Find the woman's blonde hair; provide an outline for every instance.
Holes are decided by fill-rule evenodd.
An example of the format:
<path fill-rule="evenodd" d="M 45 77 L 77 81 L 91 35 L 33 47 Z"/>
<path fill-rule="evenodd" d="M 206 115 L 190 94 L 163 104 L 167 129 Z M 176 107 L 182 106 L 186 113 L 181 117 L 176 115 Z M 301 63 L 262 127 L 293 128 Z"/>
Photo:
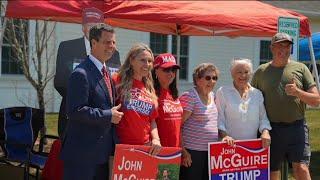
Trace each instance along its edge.
<path fill-rule="evenodd" d="M 136 58 L 139 54 L 145 51 L 147 51 L 151 54 L 153 62 L 154 60 L 154 56 L 150 48 L 146 45 L 142 43 L 138 43 L 138 44 L 133 45 L 127 55 L 124 63 L 121 67 L 119 71 L 119 76 L 121 79 L 119 85 L 115 88 L 117 88 L 117 92 L 119 92 L 118 97 L 119 98 L 124 102 L 130 100 L 131 96 L 130 90 L 131 90 L 133 83 L 134 72 L 132 67 L 131 65 L 131 61 Z M 142 78 L 142 82 L 143 82 L 147 91 L 154 102 L 156 105 L 157 103 L 157 98 L 153 84 L 153 80 L 152 76 L 151 71 L 150 71 L 147 76 Z"/>

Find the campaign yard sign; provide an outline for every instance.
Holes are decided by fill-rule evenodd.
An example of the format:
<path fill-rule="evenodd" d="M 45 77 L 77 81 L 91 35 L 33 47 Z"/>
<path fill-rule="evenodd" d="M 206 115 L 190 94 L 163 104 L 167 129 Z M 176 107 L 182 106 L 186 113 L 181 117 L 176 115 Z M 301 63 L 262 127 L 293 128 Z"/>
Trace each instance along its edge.
<path fill-rule="evenodd" d="M 221 142 L 209 143 L 209 150 L 208 152 L 209 158 L 210 179 L 213 180 L 269 180 L 269 148 L 262 148 L 262 144 L 261 139 L 257 139 L 253 140 L 247 140 L 235 141 L 235 146 L 229 146 L 226 142 Z"/>
<path fill-rule="evenodd" d="M 157 156 L 152 156 L 148 153 L 150 149 L 150 146 L 134 145 L 129 145 L 117 144 L 115 152 L 113 168 L 112 180 L 142 180 L 171 179 L 169 180 L 179 179 L 179 174 L 181 158 L 181 148 L 171 147 L 162 147 L 160 152 Z"/>

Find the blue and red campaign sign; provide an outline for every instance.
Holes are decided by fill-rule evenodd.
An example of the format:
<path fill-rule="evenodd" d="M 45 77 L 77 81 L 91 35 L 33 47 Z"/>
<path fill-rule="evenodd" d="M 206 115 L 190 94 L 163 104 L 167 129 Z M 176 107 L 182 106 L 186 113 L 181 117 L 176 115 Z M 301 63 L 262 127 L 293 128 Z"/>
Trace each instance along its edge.
<path fill-rule="evenodd" d="M 269 180 L 269 157 L 269 148 L 263 148 L 262 145 L 261 139 L 256 139 L 254 140 L 247 140 L 235 141 L 235 146 L 229 146 L 226 142 L 221 142 L 209 143 L 209 153 L 208 151 L 209 159 L 210 179 L 213 180 Z"/>
<path fill-rule="evenodd" d="M 114 159 L 112 180 L 144 180 L 167 179 L 179 179 L 179 174 L 181 158 L 181 148 L 171 147 L 162 147 L 160 152 L 157 156 L 152 156 L 149 154 L 150 146 L 135 145 L 131 145 L 117 144 L 116 147 Z"/>

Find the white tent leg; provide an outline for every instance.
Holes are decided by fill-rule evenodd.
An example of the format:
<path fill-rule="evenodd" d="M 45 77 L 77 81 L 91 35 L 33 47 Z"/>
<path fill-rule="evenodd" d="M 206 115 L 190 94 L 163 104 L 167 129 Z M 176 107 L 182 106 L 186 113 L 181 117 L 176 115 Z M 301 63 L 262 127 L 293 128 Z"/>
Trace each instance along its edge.
<path fill-rule="evenodd" d="M 319 91 L 319 79 L 317 67 L 315 59 L 313 47 L 312 40 L 311 36 L 309 37 L 308 38 L 310 53 L 311 60 L 313 67 L 313 72 L 315 73 L 313 73 L 315 77 L 316 83 L 318 89 Z"/>
<path fill-rule="evenodd" d="M 177 42 L 177 47 L 176 45 L 177 49 L 176 48 L 177 56 L 177 64 L 180 65 L 180 54 L 181 40 L 181 35 L 178 34 L 177 37 L 176 41 L 177 40 L 176 44 Z M 177 81 L 179 82 L 179 73 L 177 73 L 176 76 Z"/>
<path fill-rule="evenodd" d="M 179 35 L 177 35 L 177 50 L 176 48 L 177 56 L 177 64 L 181 65 L 180 64 L 180 54 L 181 40 L 181 36 Z"/>

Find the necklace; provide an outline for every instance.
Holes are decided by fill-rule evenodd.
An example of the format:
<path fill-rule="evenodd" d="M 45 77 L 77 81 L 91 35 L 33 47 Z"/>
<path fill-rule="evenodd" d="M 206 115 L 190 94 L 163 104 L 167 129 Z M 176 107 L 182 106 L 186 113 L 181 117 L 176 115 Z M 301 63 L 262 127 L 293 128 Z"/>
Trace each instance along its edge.
<path fill-rule="evenodd" d="M 248 108 L 248 102 L 244 101 L 242 103 L 241 101 L 240 108 L 244 111 L 246 111 Z"/>

